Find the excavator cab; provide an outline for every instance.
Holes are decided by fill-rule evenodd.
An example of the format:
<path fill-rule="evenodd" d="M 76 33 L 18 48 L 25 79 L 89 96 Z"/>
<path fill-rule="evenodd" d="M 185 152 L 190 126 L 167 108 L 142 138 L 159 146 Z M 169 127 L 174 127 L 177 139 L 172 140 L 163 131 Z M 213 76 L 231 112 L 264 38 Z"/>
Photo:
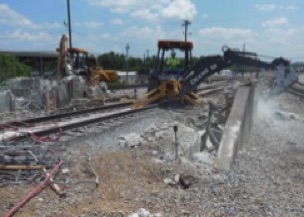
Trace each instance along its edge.
<path fill-rule="evenodd" d="M 95 86 L 96 85 L 101 81 L 115 81 L 119 80 L 119 76 L 115 70 L 107 70 L 97 65 L 97 63 L 96 59 L 93 55 L 89 55 L 89 52 L 83 49 L 77 48 L 68 48 L 68 51 L 73 60 L 73 68 L 76 75 L 80 75 L 89 76 L 91 85 Z"/>
<path fill-rule="evenodd" d="M 157 56 L 153 70 L 150 72 L 149 79 L 148 92 L 160 86 L 163 81 L 170 81 L 178 80 L 185 71 L 189 68 L 191 63 L 193 43 L 191 42 L 177 41 L 163 40 L 159 40 L 158 43 L 158 49 Z M 182 60 L 178 59 L 181 57 L 175 57 L 180 63 L 176 67 L 172 68 L 168 65 L 168 60 L 170 60 L 170 55 L 177 53 L 175 52 L 179 52 L 183 54 L 184 59 Z"/>
<path fill-rule="evenodd" d="M 138 101 L 133 104 L 133 108 L 138 108 L 142 107 L 147 104 L 159 101 L 163 99 L 171 99 L 180 97 L 180 92 L 182 85 L 182 78 L 185 72 L 190 68 L 191 64 L 193 44 L 192 42 L 179 41 L 167 40 L 159 40 L 158 43 L 158 49 L 157 56 L 153 70 L 151 70 L 149 77 L 148 92 L 142 100 Z M 181 53 L 183 58 L 179 59 L 180 64 L 176 67 L 172 68 L 167 64 L 169 56 L 173 53 L 177 52 Z M 197 102 L 199 98 L 198 96 L 191 92 L 186 94 L 182 96 L 182 100 L 185 100 L 193 104 Z M 179 56 L 174 58 L 180 58 Z"/>
<path fill-rule="evenodd" d="M 73 70 L 74 68 L 74 73 L 78 75 L 82 75 L 89 76 L 89 68 L 95 64 L 96 64 L 96 61 L 92 61 L 90 57 L 89 56 L 89 52 L 83 49 L 77 48 L 68 48 L 67 50 L 70 56 L 72 64 Z"/>

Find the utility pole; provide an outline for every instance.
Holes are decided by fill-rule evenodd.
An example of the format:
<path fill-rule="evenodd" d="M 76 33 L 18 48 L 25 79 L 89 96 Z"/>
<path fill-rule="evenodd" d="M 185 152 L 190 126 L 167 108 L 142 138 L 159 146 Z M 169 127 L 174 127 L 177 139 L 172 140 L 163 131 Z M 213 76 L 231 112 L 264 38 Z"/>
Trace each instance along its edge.
<path fill-rule="evenodd" d="M 70 8 L 70 0 L 67 0 L 67 13 L 68 23 L 69 39 L 69 47 L 72 48 L 72 40 L 71 27 L 71 23 Z"/>
<path fill-rule="evenodd" d="M 149 50 L 145 51 L 147 52 L 147 58 L 149 58 Z"/>
<path fill-rule="evenodd" d="M 129 79 L 128 78 L 128 65 L 129 51 L 130 47 L 128 42 L 125 47 L 126 51 L 126 83 L 128 84 Z"/>
<path fill-rule="evenodd" d="M 243 45 L 243 55 L 245 58 L 245 42 Z M 245 74 L 245 65 L 243 65 L 243 78 Z"/>
<path fill-rule="evenodd" d="M 188 26 L 192 23 L 188 20 L 183 20 L 182 26 L 185 27 L 184 33 L 185 37 L 185 42 L 187 42 L 188 30 Z"/>

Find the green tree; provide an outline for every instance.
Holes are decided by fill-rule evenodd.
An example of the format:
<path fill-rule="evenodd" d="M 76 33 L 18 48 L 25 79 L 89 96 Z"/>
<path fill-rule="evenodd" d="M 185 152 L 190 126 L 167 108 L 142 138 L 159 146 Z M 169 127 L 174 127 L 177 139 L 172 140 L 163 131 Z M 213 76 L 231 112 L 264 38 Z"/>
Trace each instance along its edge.
<path fill-rule="evenodd" d="M 105 53 L 101 55 L 99 55 L 97 59 L 98 59 L 98 64 L 104 68 L 105 69 L 111 69 L 118 70 L 122 70 L 125 64 L 125 56 L 122 54 L 114 53 L 112 50 L 111 52 Z"/>
<path fill-rule="evenodd" d="M 18 61 L 15 57 L 11 55 L 3 54 L 4 55 L 0 55 L 0 82 L 1 82 L 6 79 L 15 77 L 24 76 L 30 76 L 31 70 L 31 68 L 24 64 Z"/>

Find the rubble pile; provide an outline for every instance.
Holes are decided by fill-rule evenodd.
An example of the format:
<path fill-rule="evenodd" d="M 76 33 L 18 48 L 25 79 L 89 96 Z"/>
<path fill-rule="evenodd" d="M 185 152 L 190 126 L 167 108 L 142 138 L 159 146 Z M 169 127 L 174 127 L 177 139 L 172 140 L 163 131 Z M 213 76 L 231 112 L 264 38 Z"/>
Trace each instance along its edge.
<path fill-rule="evenodd" d="M 303 153 L 303 135 L 304 105 L 298 97 L 285 93 L 274 100 L 258 106 L 258 110 L 249 140 L 240 151 L 230 172 L 217 171 L 213 166 L 226 118 L 225 113 L 229 108 L 222 94 L 208 96 L 207 104 L 203 107 L 177 107 L 173 105 L 155 110 L 129 122 L 118 124 L 111 128 L 101 128 L 93 133 L 87 128 L 83 128 L 81 134 L 74 133 L 69 141 L 60 141 L 53 143 L 33 143 L 21 146 L 17 144 L 1 144 L 0 163 L 4 165 L 20 165 L 35 166 L 40 164 L 49 169 L 58 163 L 59 158 L 65 159 L 65 164 L 54 180 L 66 189 L 65 197 L 60 197 L 47 188 L 29 202 L 20 212 L 21 216 L 127 216 L 131 217 L 144 216 L 282 216 L 302 216 L 304 212 Z M 3 180 L 3 186 L 0 185 L 0 215 L 5 213 L 29 191 L 28 185 L 16 184 L 28 182 L 35 183 L 42 179 L 43 173 L 34 171 L 20 170 L 8 173 L 0 169 L 0 184 Z"/>
<path fill-rule="evenodd" d="M 53 167 L 59 160 L 59 156 L 54 155 L 51 147 L 45 146 L 40 146 L 28 144 L 28 145 L 13 143 L 6 144 L 2 143 L 0 146 L 0 185 L 3 186 L 9 184 L 17 184 L 34 183 L 40 180 L 43 174 L 43 169 L 49 169 Z"/>

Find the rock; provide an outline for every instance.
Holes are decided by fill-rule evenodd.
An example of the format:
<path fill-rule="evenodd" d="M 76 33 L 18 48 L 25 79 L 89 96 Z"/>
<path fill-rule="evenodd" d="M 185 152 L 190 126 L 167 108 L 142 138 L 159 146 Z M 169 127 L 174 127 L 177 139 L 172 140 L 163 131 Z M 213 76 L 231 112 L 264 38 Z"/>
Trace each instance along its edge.
<path fill-rule="evenodd" d="M 138 217 L 149 217 L 150 215 L 150 213 L 146 210 L 144 208 L 140 208 L 138 212 Z"/>
<path fill-rule="evenodd" d="M 128 216 L 130 217 L 150 217 L 151 216 L 149 212 L 150 211 L 145 210 L 144 208 L 140 208 L 137 212 L 138 213 L 134 213 L 130 215 Z"/>
<path fill-rule="evenodd" d="M 159 152 L 155 150 L 152 150 L 151 153 L 152 156 L 154 156 L 158 155 Z"/>
<path fill-rule="evenodd" d="M 118 142 L 118 146 L 121 147 L 127 147 L 127 142 L 124 140 L 119 140 Z"/>
<path fill-rule="evenodd" d="M 70 172 L 68 168 L 64 168 L 62 169 L 61 170 L 62 174 L 69 174 L 69 172 Z"/>
<path fill-rule="evenodd" d="M 135 133 L 131 133 L 127 134 L 128 135 L 118 137 L 119 143 L 119 145 L 123 145 L 122 146 L 131 148 L 134 147 L 141 145 L 143 141 L 142 142 L 142 138 L 139 134 Z"/>
<path fill-rule="evenodd" d="M 195 153 L 193 156 L 193 161 L 199 162 L 205 164 L 209 165 L 213 165 L 214 160 L 214 156 L 211 154 L 207 152 L 202 152 L 198 153 Z"/>
<path fill-rule="evenodd" d="M 127 217 L 138 217 L 140 216 L 136 213 L 132 213 L 134 214 L 131 214 Z"/>
<path fill-rule="evenodd" d="M 163 180 L 165 184 L 172 185 L 177 184 L 170 178 L 166 178 Z"/>

